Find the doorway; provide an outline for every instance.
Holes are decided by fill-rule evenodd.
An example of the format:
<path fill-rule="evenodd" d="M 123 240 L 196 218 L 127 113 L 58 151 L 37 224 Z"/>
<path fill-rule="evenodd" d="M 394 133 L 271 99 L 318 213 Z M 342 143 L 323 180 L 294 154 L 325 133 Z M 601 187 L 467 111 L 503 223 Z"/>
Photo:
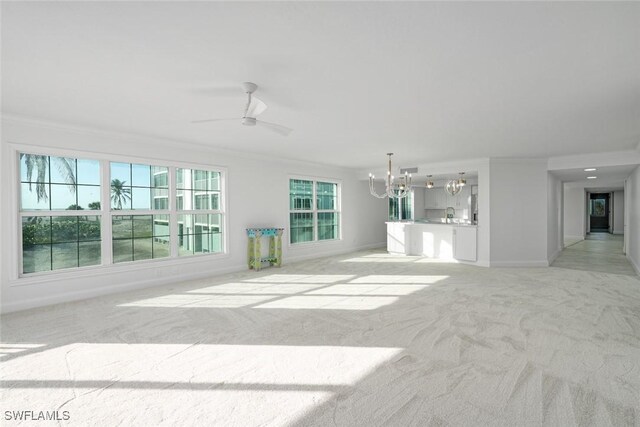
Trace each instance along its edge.
<path fill-rule="evenodd" d="M 589 208 L 590 232 L 608 232 L 610 228 L 610 193 L 590 193 Z"/>

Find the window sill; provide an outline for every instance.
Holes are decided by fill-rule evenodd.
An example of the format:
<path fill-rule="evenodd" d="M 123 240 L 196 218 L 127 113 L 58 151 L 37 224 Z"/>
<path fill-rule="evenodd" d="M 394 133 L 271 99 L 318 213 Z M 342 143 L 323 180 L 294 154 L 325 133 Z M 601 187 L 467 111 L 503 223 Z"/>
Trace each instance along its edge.
<path fill-rule="evenodd" d="M 39 273 L 34 273 L 9 280 L 9 286 L 13 287 L 33 285 L 49 282 L 55 280 L 59 280 L 83 278 L 129 272 L 140 271 L 162 267 L 168 267 L 198 263 L 229 258 L 231 256 L 227 253 L 210 253 L 206 254 L 201 254 L 184 257 L 167 258 L 144 260 L 119 263 L 75 268 Z"/>

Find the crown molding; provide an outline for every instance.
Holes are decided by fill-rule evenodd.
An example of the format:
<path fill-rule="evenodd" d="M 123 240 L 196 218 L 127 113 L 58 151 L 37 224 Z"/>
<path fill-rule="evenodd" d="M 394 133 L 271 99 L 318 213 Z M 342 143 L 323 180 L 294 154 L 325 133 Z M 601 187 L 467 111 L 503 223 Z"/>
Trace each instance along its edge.
<path fill-rule="evenodd" d="M 553 157 L 549 158 L 548 163 L 548 170 L 579 169 L 577 168 L 635 165 L 640 164 L 640 150 L 631 149 L 624 151 L 617 151 L 594 153 L 588 153 L 572 155 Z"/>
<path fill-rule="evenodd" d="M 93 135 L 99 137 L 136 142 L 153 145 L 160 145 L 172 148 L 178 147 L 202 151 L 229 156 L 254 160 L 269 161 L 276 163 L 285 163 L 306 166 L 321 167 L 341 171 L 356 172 L 358 168 L 351 168 L 317 162 L 307 161 L 273 155 L 242 151 L 213 146 L 202 143 L 187 140 L 171 139 L 164 137 L 131 132 L 115 131 L 97 127 L 74 124 L 9 113 L 0 113 L 0 120 L 5 123 L 75 133 L 82 135 Z M 3 137 L 1 142 L 13 142 L 7 141 Z"/>

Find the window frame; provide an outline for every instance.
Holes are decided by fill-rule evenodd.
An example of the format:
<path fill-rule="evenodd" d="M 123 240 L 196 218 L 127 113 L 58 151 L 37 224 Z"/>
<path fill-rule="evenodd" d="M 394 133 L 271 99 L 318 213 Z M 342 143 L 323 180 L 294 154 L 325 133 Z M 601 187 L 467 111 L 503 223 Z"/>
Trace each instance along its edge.
<path fill-rule="evenodd" d="M 211 257 L 224 258 L 229 257 L 228 243 L 227 180 L 227 168 L 222 166 L 183 162 L 158 158 L 123 155 L 38 146 L 34 145 L 8 142 L 12 159 L 10 174 L 10 207 L 13 211 L 12 220 L 15 231 L 8 236 L 12 247 L 17 249 L 9 259 L 9 286 L 31 285 L 55 279 L 70 279 L 101 274 L 110 274 L 115 271 L 133 271 L 157 268 L 159 264 L 169 266 L 186 264 L 201 261 L 201 257 Z M 21 211 L 21 194 L 20 153 L 98 161 L 100 165 L 100 210 L 53 210 Z M 101 224 L 101 263 L 96 265 L 28 273 L 23 273 L 22 218 L 33 216 L 98 216 Z M 202 253 L 187 257 L 177 257 L 177 224 L 175 172 L 176 168 L 187 168 L 220 172 L 220 192 L 219 209 L 222 219 L 222 252 Z M 110 162 L 141 164 L 153 166 L 165 166 L 169 168 L 168 174 L 169 210 L 111 210 L 110 191 Z M 113 263 L 112 242 L 112 215 L 153 215 L 154 213 L 169 215 L 171 248 L 169 257 Z"/>
<path fill-rule="evenodd" d="M 130 173 L 131 175 L 133 165 L 139 165 L 150 166 L 150 186 L 153 178 L 153 172 L 151 168 L 156 167 L 160 167 L 167 168 L 167 175 L 171 174 L 171 167 L 167 164 L 160 164 L 133 162 L 123 162 L 108 160 L 108 172 L 109 208 L 109 225 L 111 229 L 109 235 L 109 239 L 111 243 L 109 254 L 110 254 L 109 265 L 125 264 L 130 263 L 139 263 L 144 261 L 169 259 L 173 257 L 173 236 L 171 236 L 171 224 L 172 220 L 171 211 L 171 190 L 169 177 L 167 177 L 167 190 L 168 194 L 167 201 L 168 206 L 167 209 L 155 209 L 154 204 L 153 189 L 157 188 L 162 189 L 165 187 L 151 187 L 133 186 L 133 181 L 131 184 L 132 194 L 134 188 L 149 188 L 150 204 L 150 209 L 135 209 L 132 204 L 129 209 L 114 209 L 111 205 L 111 163 L 129 164 Z M 113 223 L 114 217 L 123 216 L 131 216 L 132 218 L 136 216 L 151 216 L 153 222 L 153 217 L 158 215 L 164 215 L 168 216 L 169 236 L 170 247 L 168 256 L 155 258 L 154 257 L 147 259 L 114 262 L 113 243 L 116 239 L 113 239 Z M 134 252 L 135 240 L 132 234 L 132 250 Z M 117 239 L 117 240 L 130 240 L 128 239 Z"/>
<path fill-rule="evenodd" d="M 414 198 L 414 188 L 412 187 L 409 193 L 405 198 L 399 199 L 395 198 L 395 199 L 388 198 L 388 221 L 410 221 L 414 220 L 414 213 L 415 209 L 414 204 L 415 199 Z M 402 205 L 406 199 L 409 205 L 407 208 L 410 218 L 403 218 L 402 213 L 403 209 Z M 392 203 L 394 203 L 394 199 L 397 204 L 398 218 L 393 219 L 391 215 L 392 207 Z"/>
<path fill-rule="evenodd" d="M 298 175 L 289 175 L 287 179 L 287 221 L 289 232 L 289 236 L 287 239 L 288 247 L 298 247 L 306 245 L 313 245 L 339 242 L 343 240 L 342 229 L 342 180 L 332 178 Z M 291 180 L 312 181 L 312 209 L 308 210 L 292 210 L 290 203 L 290 190 Z M 291 243 L 291 213 L 312 213 L 313 233 L 313 241 Z M 318 213 L 336 213 L 338 216 L 338 237 L 334 239 L 328 239 L 318 240 Z M 335 184 L 336 186 L 336 209 L 332 210 L 322 209 L 317 209 L 317 182 Z"/>
<path fill-rule="evenodd" d="M 176 219 L 171 221 L 171 224 L 175 223 L 176 233 L 176 244 L 172 244 L 172 251 L 175 247 L 175 258 L 180 259 L 188 259 L 203 256 L 227 254 L 227 245 L 228 237 L 226 233 L 228 228 L 226 211 L 225 206 L 225 197 L 226 191 L 225 174 L 221 171 L 216 169 L 197 167 L 174 167 L 171 176 L 174 182 L 173 192 L 170 192 L 170 196 L 174 198 L 172 212 L 176 212 Z M 194 253 L 187 255 L 179 255 L 179 238 L 178 221 L 179 215 L 220 215 L 221 219 L 220 223 L 223 228 L 221 235 L 222 243 L 222 252 L 206 252 Z M 177 170 L 178 168 L 200 171 L 219 172 L 219 189 L 218 209 L 195 209 L 196 200 L 198 189 L 183 189 L 183 196 L 182 208 L 178 209 L 177 202 L 178 193 L 177 180 Z M 193 193 L 193 209 L 184 209 L 184 205 L 185 195 L 184 191 L 189 191 Z M 209 190 L 205 190 L 205 194 L 209 197 Z"/>

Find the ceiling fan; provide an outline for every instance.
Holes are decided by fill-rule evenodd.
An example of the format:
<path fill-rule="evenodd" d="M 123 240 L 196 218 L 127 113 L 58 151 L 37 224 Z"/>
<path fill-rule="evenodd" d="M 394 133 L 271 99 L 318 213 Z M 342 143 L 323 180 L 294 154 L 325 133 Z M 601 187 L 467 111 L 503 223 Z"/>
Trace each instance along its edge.
<path fill-rule="evenodd" d="M 248 97 L 247 103 L 242 118 L 218 118 L 192 121 L 191 123 L 199 123 L 225 121 L 238 121 L 247 126 L 254 126 L 258 125 L 287 137 L 292 131 L 292 129 L 278 124 L 258 120 L 256 117 L 262 113 L 267 109 L 267 105 L 263 101 L 251 95 L 257 90 L 258 86 L 254 83 L 249 82 L 245 82 L 241 85 Z"/>

